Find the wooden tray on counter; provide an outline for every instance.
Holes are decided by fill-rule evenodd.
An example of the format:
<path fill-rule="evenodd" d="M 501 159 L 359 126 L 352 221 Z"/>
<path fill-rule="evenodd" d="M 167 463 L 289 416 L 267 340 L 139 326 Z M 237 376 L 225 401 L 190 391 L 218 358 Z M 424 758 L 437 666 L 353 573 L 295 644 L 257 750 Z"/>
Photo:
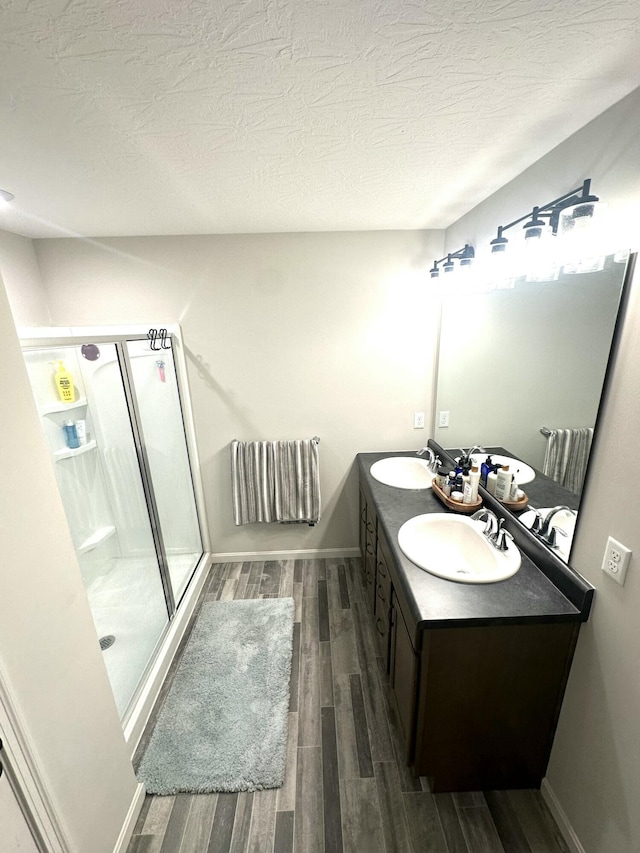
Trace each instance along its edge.
<path fill-rule="evenodd" d="M 529 498 L 525 493 L 523 498 L 518 501 L 499 501 L 503 506 L 512 511 L 519 511 L 523 510 L 527 507 Z"/>
<path fill-rule="evenodd" d="M 434 480 L 432 483 L 432 490 L 436 497 L 449 509 L 455 512 L 466 514 L 472 514 L 482 506 L 482 499 L 478 498 L 475 502 L 468 504 L 453 500 L 446 495 Z"/>

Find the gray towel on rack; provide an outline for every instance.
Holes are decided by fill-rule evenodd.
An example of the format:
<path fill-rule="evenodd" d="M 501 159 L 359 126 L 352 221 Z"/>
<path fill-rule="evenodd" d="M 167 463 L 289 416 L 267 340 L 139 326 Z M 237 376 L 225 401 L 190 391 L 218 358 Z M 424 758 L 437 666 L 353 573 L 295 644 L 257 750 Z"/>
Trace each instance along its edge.
<path fill-rule="evenodd" d="M 240 442 L 235 440 L 231 444 L 232 499 L 235 525 L 258 522 L 303 523 L 314 524 L 319 521 L 321 507 L 320 494 L 318 442 L 313 440 Z"/>
<path fill-rule="evenodd" d="M 578 428 L 576 429 L 550 429 L 547 438 L 547 444 L 543 468 L 543 473 L 576 494 L 580 494 L 583 484 L 593 436 L 593 428 Z"/>

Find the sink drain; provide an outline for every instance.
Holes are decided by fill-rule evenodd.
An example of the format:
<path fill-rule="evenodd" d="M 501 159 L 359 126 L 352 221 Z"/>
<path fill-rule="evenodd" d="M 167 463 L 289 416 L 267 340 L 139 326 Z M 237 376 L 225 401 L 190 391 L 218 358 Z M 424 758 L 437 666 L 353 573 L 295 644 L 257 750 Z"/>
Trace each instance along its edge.
<path fill-rule="evenodd" d="M 114 635 L 107 635 L 99 639 L 100 648 L 104 651 L 109 648 L 114 644 L 116 639 Z"/>

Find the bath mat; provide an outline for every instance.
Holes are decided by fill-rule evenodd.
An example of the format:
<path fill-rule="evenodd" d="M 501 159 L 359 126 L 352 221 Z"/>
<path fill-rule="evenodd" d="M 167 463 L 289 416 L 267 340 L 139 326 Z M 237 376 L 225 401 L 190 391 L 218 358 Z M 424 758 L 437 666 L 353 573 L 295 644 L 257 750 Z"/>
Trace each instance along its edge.
<path fill-rule="evenodd" d="M 199 793 L 249 791 L 279 787 L 284 782 L 294 613 L 293 598 L 204 602 L 186 646 L 137 772 L 138 778 L 151 794 Z"/>

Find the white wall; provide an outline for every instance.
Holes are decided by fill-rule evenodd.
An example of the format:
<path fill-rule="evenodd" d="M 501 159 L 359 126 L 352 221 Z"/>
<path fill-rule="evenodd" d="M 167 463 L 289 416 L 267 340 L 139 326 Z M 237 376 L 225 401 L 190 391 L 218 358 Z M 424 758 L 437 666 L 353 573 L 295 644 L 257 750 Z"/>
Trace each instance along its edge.
<path fill-rule="evenodd" d="M 585 493 L 571 563 L 598 589 L 590 622 L 582 629 L 554 744 L 547 779 L 586 853 L 627 853 L 640 849 L 640 811 L 637 804 L 640 787 L 640 676 L 637 651 L 640 646 L 640 503 L 632 486 L 640 475 L 640 457 L 635 451 L 640 423 L 640 346 L 636 332 L 640 326 L 640 276 L 636 275 L 622 345 L 592 458 L 593 474 Z M 621 231 L 619 244 L 639 248 L 640 168 L 640 89 L 603 114 L 449 229 L 446 238 L 449 252 L 470 241 L 478 245 L 494 237 L 496 227 L 526 212 L 527 206 L 547 201 L 592 177 L 594 191 L 610 204 L 610 215 L 619 223 L 628 216 L 626 235 Z M 614 536 L 634 551 L 625 587 L 620 587 L 599 571 L 608 535 Z M 614 472 L 623 472 L 629 490 L 623 495 Z"/>
<path fill-rule="evenodd" d="M 136 791 L 136 783 L 106 672 L 46 446 L 28 382 L 26 370 L 4 289 L 0 284 L 0 336 L 3 368 L 0 391 L 5 401 L 5 415 L 0 421 L 0 443 L 3 448 L 0 541 L 2 568 L 0 575 L 0 674 L 21 717 L 39 772 L 50 792 L 74 852 L 111 853 Z"/>
<path fill-rule="evenodd" d="M 427 431 L 413 431 L 413 411 L 423 411 L 430 423 L 437 313 L 430 308 L 424 286 L 424 272 L 442 249 L 443 232 L 375 232 L 108 239 L 104 241 L 37 240 L 36 250 L 54 324 L 181 323 L 189 361 L 190 385 L 213 550 L 224 553 L 356 548 L 357 544 L 357 479 L 353 462 L 357 451 L 421 447 L 427 441 Z M 269 525 L 234 526 L 231 507 L 229 443 L 235 438 L 242 440 L 312 437 L 320 435 L 323 518 L 317 527 Z"/>
<path fill-rule="evenodd" d="M 29 326 L 50 325 L 49 311 L 43 289 L 32 240 L 0 229 L 0 275 L 4 283 L 11 310 L 17 325 Z"/>

